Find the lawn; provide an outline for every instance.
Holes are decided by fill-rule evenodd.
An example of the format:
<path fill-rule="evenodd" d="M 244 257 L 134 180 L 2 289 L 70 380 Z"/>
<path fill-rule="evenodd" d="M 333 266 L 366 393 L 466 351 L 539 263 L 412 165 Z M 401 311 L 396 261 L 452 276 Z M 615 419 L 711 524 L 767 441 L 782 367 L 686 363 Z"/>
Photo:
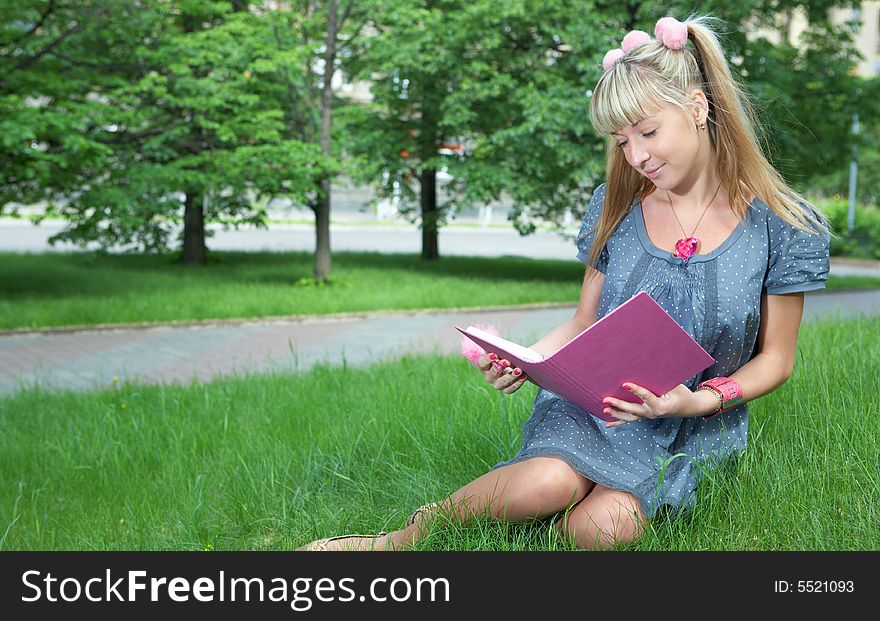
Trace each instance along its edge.
<path fill-rule="evenodd" d="M 438 499 L 515 453 L 536 387 L 529 385 L 510 397 L 492 390 L 461 357 L 415 357 L 363 368 L 318 367 L 302 375 L 259 375 L 184 386 L 120 385 L 117 389 L 86 393 L 31 390 L 0 400 L 0 550 L 185 550 L 292 549 L 318 536 L 354 531 L 367 532 L 399 527 L 410 511 L 427 501 Z M 751 404 L 749 448 L 727 473 L 708 476 L 699 487 L 697 509 L 657 519 L 631 550 L 874 550 L 880 548 L 880 452 L 880 404 L 875 376 L 880 365 L 880 318 L 809 322 L 803 327 L 795 373 L 786 386 Z M 418 547 L 425 550 L 562 550 L 569 545 L 555 537 L 548 521 L 514 525 L 483 519 L 464 525 L 437 524 Z"/>
<path fill-rule="evenodd" d="M 339 253 L 334 256 L 333 286 L 304 285 L 312 271 L 312 256 L 307 253 L 217 253 L 212 253 L 209 266 L 182 268 L 172 256 L 100 255 L 92 253 L 0 254 L 0 330 L 47 327 L 246 318 L 428 308 L 465 308 L 543 303 L 577 303 L 584 268 L 578 261 L 536 260 L 509 257 L 495 258 L 446 257 L 429 263 L 414 255 L 362 253 Z M 827 288 L 880 288 L 880 279 L 857 277 L 832 277 Z"/>

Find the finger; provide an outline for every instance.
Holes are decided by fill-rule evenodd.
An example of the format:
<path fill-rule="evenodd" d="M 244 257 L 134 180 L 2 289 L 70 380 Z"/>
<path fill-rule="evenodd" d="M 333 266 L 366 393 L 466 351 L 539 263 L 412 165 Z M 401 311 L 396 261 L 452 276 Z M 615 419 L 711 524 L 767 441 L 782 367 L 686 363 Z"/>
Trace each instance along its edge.
<path fill-rule="evenodd" d="M 506 369 L 510 368 L 510 363 L 505 359 L 500 359 L 502 360 L 497 360 L 492 363 L 492 367 L 499 373 L 499 375 L 504 373 Z"/>
<path fill-rule="evenodd" d="M 520 388 L 525 382 L 525 378 L 523 377 L 512 384 L 503 390 L 504 393 L 510 394 L 514 392 Z"/>
<path fill-rule="evenodd" d="M 639 416 L 643 416 L 646 412 L 646 405 L 642 402 L 634 403 L 611 397 L 606 397 L 603 401 L 604 405 L 614 408 L 620 411 L 625 412 Z"/>
<path fill-rule="evenodd" d="M 487 382 L 493 384 L 502 374 L 504 367 L 494 354 L 490 354 L 489 357 L 495 356 L 496 360 L 491 360 L 488 369 L 484 371 L 484 376 Z"/>
<path fill-rule="evenodd" d="M 648 390 L 630 382 L 627 382 L 622 385 L 624 389 L 628 390 L 641 399 L 646 404 L 653 408 L 658 404 L 659 399 L 655 394 Z"/>
<path fill-rule="evenodd" d="M 614 422 L 608 421 L 610 422 L 606 422 L 606 429 L 616 427 L 622 425 L 627 424 L 628 421 L 612 421 Z"/>
<path fill-rule="evenodd" d="M 479 358 L 477 362 L 477 367 L 482 371 L 488 371 L 491 367 L 492 363 L 498 359 L 497 355 L 493 353 L 483 353 Z"/>
<path fill-rule="evenodd" d="M 501 390 L 507 387 L 519 379 L 519 375 L 514 374 L 514 369 L 511 367 L 505 367 L 493 384 L 496 389 Z"/>
<path fill-rule="evenodd" d="M 602 411 L 607 415 L 613 416 L 619 420 L 626 422 L 633 422 L 638 420 L 641 418 L 638 416 L 624 411 L 618 410 L 614 408 L 606 408 Z"/>

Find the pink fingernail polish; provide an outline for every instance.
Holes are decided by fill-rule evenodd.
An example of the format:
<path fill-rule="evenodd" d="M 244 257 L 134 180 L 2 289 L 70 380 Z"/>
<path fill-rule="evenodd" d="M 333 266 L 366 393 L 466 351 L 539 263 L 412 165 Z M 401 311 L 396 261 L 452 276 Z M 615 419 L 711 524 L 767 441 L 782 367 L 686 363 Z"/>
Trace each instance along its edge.
<path fill-rule="evenodd" d="M 516 368 L 515 370 L 514 368 L 513 374 L 517 376 L 521 375 L 522 371 L 518 368 Z"/>

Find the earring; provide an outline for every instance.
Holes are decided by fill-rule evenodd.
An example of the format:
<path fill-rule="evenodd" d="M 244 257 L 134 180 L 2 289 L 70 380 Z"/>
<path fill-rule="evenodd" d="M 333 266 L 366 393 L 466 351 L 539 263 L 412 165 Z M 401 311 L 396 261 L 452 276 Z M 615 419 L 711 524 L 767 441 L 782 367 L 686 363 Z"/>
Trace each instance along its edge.
<path fill-rule="evenodd" d="M 701 132 L 705 131 L 706 127 L 705 122 L 702 122 L 702 120 L 698 126 L 698 130 Z"/>

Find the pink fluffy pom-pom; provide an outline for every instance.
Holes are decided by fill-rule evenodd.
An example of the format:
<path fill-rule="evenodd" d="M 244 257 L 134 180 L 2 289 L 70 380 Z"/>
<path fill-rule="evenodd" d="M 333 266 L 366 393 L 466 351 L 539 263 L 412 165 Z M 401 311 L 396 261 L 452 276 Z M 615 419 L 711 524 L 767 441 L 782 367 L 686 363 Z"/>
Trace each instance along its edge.
<path fill-rule="evenodd" d="M 659 19 L 658 20 L 655 26 L 654 32 L 657 39 L 661 39 L 664 31 L 669 24 L 677 22 L 675 18 L 667 16 Z"/>
<path fill-rule="evenodd" d="M 650 42 L 651 38 L 648 33 L 640 30 L 633 30 L 624 37 L 621 47 L 624 52 L 627 53 L 636 47 Z"/>
<path fill-rule="evenodd" d="M 476 365 L 478 359 L 485 353 L 484 349 L 475 343 L 468 337 L 462 335 L 460 342 L 461 348 L 461 352 L 464 356 L 472 365 Z M 495 336 L 501 336 L 500 332 L 496 327 L 489 325 L 477 325 L 476 327 L 486 332 Z"/>
<path fill-rule="evenodd" d="M 609 70 L 620 58 L 624 56 L 624 51 L 620 48 L 615 48 L 606 53 L 603 59 L 602 64 L 605 71 Z"/>
<path fill-rule="evenodd" d="M 668 48 L 679 50 L 685 46 L 688 38 L 687 26 L 683 23 L 672 17 L 664 17 L 659 19 L 655 26 L 655 36 Z"/>

